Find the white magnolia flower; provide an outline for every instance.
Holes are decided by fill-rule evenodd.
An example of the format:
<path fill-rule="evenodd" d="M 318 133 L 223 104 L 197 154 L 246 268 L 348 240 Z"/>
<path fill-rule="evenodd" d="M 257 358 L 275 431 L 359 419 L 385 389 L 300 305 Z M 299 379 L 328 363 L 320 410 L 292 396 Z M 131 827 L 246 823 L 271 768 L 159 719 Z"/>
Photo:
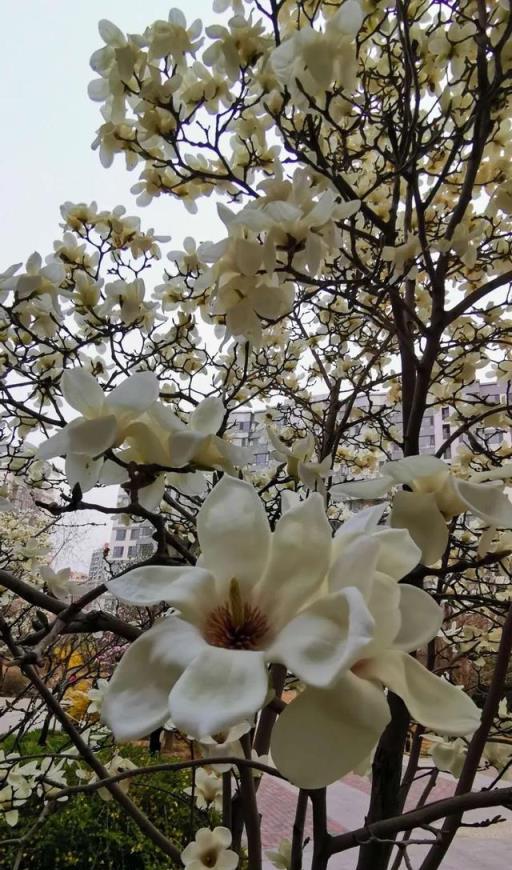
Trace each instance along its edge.
<path fill-rule="evenodd" d="M 18 823 L 19 817 L 19 813 L 18 809 L 13 808 L 14 794 L 14 790 L 11 785 L 7 785 L 0 789 L 0 809 L 2 813 L 2 816 L 8 826 L 14 827 Z"/>
<path fill-rule="evenodd" d="M 9 512 L 14 510 L 15 509 L 13 504 L 5 497 L 1 495 L 0 496 L 0 512 Z"/>
<path fill-rule="evenodd" d="M 199 744 L 202 756 L 209 760 L 222 757 L 237 757 L 241 758 L 245 755 L 240 741 L 240 737 L 247 733 L 252 727 L 252 723 L 246 720 L 232 727 L 226 732 L 203 738 Z M 233 765 L 229 764 L 218 764 L 208 763 L 209 768 L 220 773 L 227 772 L 232 769 Z"/>
<path fill-rule="evenodd" d="M 296 479 L 300 479 L 307 488 L 321 492 L 325 491 L 324 479 L 329 473 L 331 465 L 331 457 L 327 456 L 320 462 L 312 461 L 315 447 L 313 435 L 309 433 L 303 438 L 296 441 L 290 448 L 279 438 L 271 426 L 267 427 L 268 436 L 274 448 L 287 462 L 287 468 L 288 474 Z"/>
<path fill-rule="evenodd" d="M 329 566 L 332 538 L 321 495 L 315 493 L 286 512 L 271 533 L 265 510 L 253 487 L 226 475 L 208 496 L 198 514 L 197 524 L 201 555 L 197 567 L 146 566 L 112 579 L 109 589 L 123 601 L 145 606 L 166 600 L 181 613 L 159 621 L 132 644 L 117 667 L 104 700 L 102 715 L 119 740 L 141 737 L 162 724 L 170 714 L 177 728 L 199 740 L 253 717 L 266 701 L 268 689 L 267 663 L 282 663 L 308 685 L 327 688 L 360 657 L 373 636 L 374 625 L 359 589 L 321 590 Z M 349 579 L 353 556 L 344 575 Z"/>
<path fill-rule="evenodd" d="M 96 379 L 84 367 L 63 373 L 61 384 L 63 396 L 67 403 L 82 414 L 37 448 L 39 457 L 45 459 L 66 455 L 66 476 L 71 487 L 78 483 L 84 492 L 96 486 L 103 464 L 102 453 L 109 448 L 119 446 L 124 439 L 128 426 L 148 409 L 158 399 L 159 389 L 157 377 L 152 372 L 140 372 L 130 376 L 106 396 Z"/>
<path fill-rule="evenodd" d="M 485 742 L 484 752 L 484 756 L 490 764 L 500 772 L 506 768 L 503 779 L 512 779 L 512 748 L 510 743 L 500 742 L 496 740 Z"/>
<path fill-rule="evenodd" d="M 239 859 L 237 854 L 229 849 L 232 839 L 231 832 L 226 827 L 216 827 L 213 831 L 206 828 L 199 829 L 193 842 L 189 843 L 181 854 L 181 858 L 185 867 L 191 870 L 202 870 L 202 868 L 209 868 L 215 870 L 235 870 L 238 866 Z"/>
<path fill-rule="evenodd" d="M 44 565 L 39 568 L 39 572 L 43 580 L 47 585 L 49 590 L 54 597 L 67 602 L 71 601 L 74 584 L 70 580 L 71 569 L 67 567 L 56 572 L 49 565 Z"/>
<path fill-rule="evenodd" d="M 117 755 L 109 761 L 104 767 L 110 777 L 124 772 L 130 770 L 136 769 L 137 765 L 129 759 Z M 117 782 L 117 785 L 123 793 L 127 794 L 129 790 L 132 779 L 130 776 Z M 103 800 L 108 802 L 112 799 L 112 795 L 108 788 L 103 787 L 98 789 L 98 796 Z M 95 775 L 91 781 L 98 781 Z"/>
<path fill-rule="evenodd" d="M 412 491 L 401 490 L 394 494 L 390 525 L 399 528 L 406 528 L 422 551 L 422 562 L 428 566 L 438 560 L 446 548 L 449 535 L 446 522 L 467 510 L 493 528 L 512 528 L 512 504 L 503 491 L 499 478 L 509 477 L 512 472 L 512 463 L 503 467 L 472 475 L 467 481 L 455 477 L 446 463 L 434 456 L 422 455 L 384 463 L 382 467 L 383 477 L 340 484 L 332 488 L 332 495 L 338 493 L 355 498 L 367 499 L 382 498 L 391 488 L 406 484 Z"/>
<path fill-rule="evenodd" d="M 88 690 L 87 695 L 90 702 L 87 710 L 87 714 L 100 713 L 103 701 L 108 685 L 108 681 L 101 678 L 97 680 L 97 686 Z"/>
<path fill-rule="evenodd" d="M 265 854 L 274 867 L 278 868 L 278 870 L 290 870 L 291 866 L 292 845 L 289 839 L 282 839 L 279 844 L 277 851 L 267 851 Z"/>
<path fill-rule="evenodd" d="M 459 738 L 453 741 L 445 741 L 439 738 L 428 736 L 434 741 L 430 751 L 430 753 L 437 768 L 442 771 L 450 772 L 454 777 L 459 778 L 465 762 L 467 753 L 467 745 L 465 741 Z"/>
<path fill-rule="evenodd" d="M 195 786 L 188 787 L 184 789 L 185 793 L 189 795 L 194 794 L 196 806 L 200 809 L 208 809 L 212 807 L 221 813 L 222 809 L 222 777 L 215 773 L 200 768 L 196 771 L 195 780 Z"/>
<path fill-rule="evenodd" d="M 325 689 L 309 685 L 280 715 L 273 732 L 271 747 L 272 756 L 279 770 L 301 788 L 317 788 L 339 779 L 370 755 L 390 718 L 384 687 L 401 696 L 414 719 L 439 733 L 458 736 L 471 733 L 479 726 L 480 712 L 471 700 L 456 687 L 432 674 L 408 653 L 422 647 L 437 634 L 443 619 L 443 612 L 427 593 L 410 585 L 397 582 L 416 562 L 420 553 L 404 530 L 380 529 L 377 524 L 385 508 L 377 507 L 359 513 L 346 523 L 335 536 L 327 583 L 332 593 L 338 593 L 349 583 L 359 589 L 374 620 L 375 628 L 372 640 L 335 684 Z"/>
<path fill-rule="evenodd" d="M 221 469 L 233 474 L 235 468 L 246 464 L 252 457 L 251 451 L 231 444 L 216 434 L 221 429 L 226 410 L 220 398 L 208 397 L 199 403 L 189 416 L 185 423 L 169 409 L 159 403 L 155 403 L 142 418 L 127 428 L 126 436 L 131 445 L 130 457 L 143 462 L 155 462 L 163 466 L 181 468 L 191 464 L 203 469 Z"/>

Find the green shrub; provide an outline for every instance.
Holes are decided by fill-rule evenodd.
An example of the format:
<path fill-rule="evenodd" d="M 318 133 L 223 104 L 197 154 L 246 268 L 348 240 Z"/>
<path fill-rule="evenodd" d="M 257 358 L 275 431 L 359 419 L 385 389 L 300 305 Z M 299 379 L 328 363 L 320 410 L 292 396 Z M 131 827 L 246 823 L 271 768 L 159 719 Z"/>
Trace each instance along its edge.
<path fill-rule="evenodd" d="M 20 870 L 135 870 L 168 870 L 171 862 L 142 832 L 115 801 L 103 801 L 96 793 L 74 796 L 67 801 L 59 803 L 56 808 L 31 835 L 23 847 L 23 856 L 18 866 Z M 192 839 L 198 827 L 219 824 L 219 819 L 191 809 L 190 799 L 182 790 L 191 783 L 190 771 L 163 772 L 137 777 L 130 788 L 130 796 L 156 826 L 179 847 L 183 847 Z M 11 870 L 20 846 L 16 844 L 1 846 L 3 841 L 21 836 L 33 827 L 42 809 L 42 800 L 34 798 L 26 803 L 20 811 L 20 821 L 15 828 L 9 828 L 0 818 L 0 870 Z M 128 745 L 122 747 L 120 753 L 140 766 L 155 764 L 155 758 L 148 755 L 144 749 Z M 25 753 L 45 750 L 37 746 L 37 733 L 33 732 L 22 739 L 22 749 Z"/>

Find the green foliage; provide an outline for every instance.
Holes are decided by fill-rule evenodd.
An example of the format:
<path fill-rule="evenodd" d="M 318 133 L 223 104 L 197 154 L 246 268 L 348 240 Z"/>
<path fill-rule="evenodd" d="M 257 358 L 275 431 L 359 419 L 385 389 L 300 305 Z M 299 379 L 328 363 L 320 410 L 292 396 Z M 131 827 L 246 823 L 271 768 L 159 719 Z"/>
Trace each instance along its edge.
<path fill-rule="evenodd" d="M 114 801 L 105 801 L 94 793 L 73 796 L 67 801 L 58 803 L 55 809 L 29 837 L 23 847 L 23 856 L 18 870 L 64 870 L 71 867 L 77 870 L 163 870 L 169 868 L 169 860 L 138 828 Z M 190 799 L 183 791 L 190 783 L 190 771 L 152 773 L 135 778 L 129 792 L 131 798 L 161 831 L 179 847 L 183 847 L 192 839 L 198 827 L 219 824 L 218 820 L 190 808 Z M 10 828 L 0 819 L 0 844 L 9 839 L 21 837 L 33 827 L 42 810 L 42 800 L 35 798 L 25 804 L 20 814 L 20 823 L 14 828 Z M 128 745 L 120 748 L 120 753 L 142 767 L 157 763 L 143 748 Z M 0 848 L 0 870 L 11 870 L 20 844 L 11 844 Z M 38 732 L 24 738 L 36 752 Z M 24 752 L 29 751 L 29 745 L 23 745 Z"/>

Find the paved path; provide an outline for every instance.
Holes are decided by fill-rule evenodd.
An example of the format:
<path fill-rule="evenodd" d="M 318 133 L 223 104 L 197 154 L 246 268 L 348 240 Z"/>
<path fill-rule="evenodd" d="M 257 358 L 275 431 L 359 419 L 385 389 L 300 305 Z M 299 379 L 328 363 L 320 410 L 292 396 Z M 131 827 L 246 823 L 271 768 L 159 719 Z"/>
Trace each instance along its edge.
<path fill-rule="evenodd" d="M 443 870 L 502 870 L 510 866 L 512 849 L 512 812 L 497 807 L 489 810 L 468 812 L 464 820 L 473 822 L 500 815 L 506 818 L 505 822 L 485 828 L 463 828 L 457 835 L 442 865 Z M 289 784 L 264 776 L 259 792 L 259 803 L 262 814 L 262 841 L 265 849 L 276 848 L 283 837 L 290 838 L 293 823 L 296 790 Z M 329 787 L 327 794 L 327 807 L 329 831 L 334 834 L 360 827 L 364 822 L 370 789 L 370 781 L 352 774 Z M 457 782 L 447 774 L 440 774 L 436 788 L 430 793 L 429 802 L 451 796 Z M 332 857 L 328 870 L 355 870 L 357 859 L 357 849 Z M 418 846 L 409 847 L 408 852 L 414 870 L 418 868 L 428 847 Z M 423 780 L 412 787 L 406 810 L 413 807 L 423 788 Z M 306 836 L 312 836 L 312 820 L 309 808 L 305 831 Z M 477 787 L 485 787 L 492 780 L 480 774 L 477 778 Z M 310 869 L 311 847 L 306 847 L 304 870 Z M 415 831 L 415 839 L 425 839 L 425 832 Z M 268 870 L 274 866 L 267 860 L 263 866 Z"/>

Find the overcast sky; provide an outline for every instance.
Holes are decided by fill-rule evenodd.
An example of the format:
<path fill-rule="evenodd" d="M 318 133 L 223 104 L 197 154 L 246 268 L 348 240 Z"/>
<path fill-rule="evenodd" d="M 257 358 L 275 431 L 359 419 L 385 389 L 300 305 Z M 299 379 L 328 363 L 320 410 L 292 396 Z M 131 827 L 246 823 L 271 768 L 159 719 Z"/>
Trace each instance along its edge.
<path fill-rule="evenodd" d="M 77 202 L 97 200 L 99 208 L 112 208 L 118 204 L 126 205 L 129 214 L 139 213 L 146 227 L 154 226 L 158 233 L 172 236 L 172 248 L 180 247 L 186 234 L 201 239 L 220 237 L 221 229 L 217 229 L 214 203 L 209 201 L 198 216 L 192 216 L 175 200 L 159 198 L 146 209 L 137 209 L 129 189 L 137 180 L 138 170 L 127 173 L 122 156 L 106 171 L 90 146 L 101 120 L 99 105 L 90 101 L 87 95 L 87 83 L 97 75 L 88 67 L 91 54 L 103 44 L 98 34 L 97 23 L 100 18 L 109 18 L 126 32 L 138 33 L 159 17 L 166 19 L 172 4 L 158 0 L 90 0 L 72 3 L 67 0 L 26 0 L 22 2 L 2 4 L 0 36 L 0 79 L 3 128 L 0 140 L 0 191 L 2 207 L 0 242 L 0 272 L 14 262 L 24 261 L 36 249 L 44 256 L 52 251 L 52 242 L 61 234 L 59 206 L 66 200 Z M 73 545 L 72 567 L 83 570 L 88 568 L 91 551 L 109 538 L 108 526 L 91 529 Z M 182 0 L 181 5 L 189 22 L 198 17 L 207 24 L 215 21 L 210 0 Z M 112 490 L 102 492 L 101 503 L 113 504 Z M 158 265 L 154 272 L 156 284 L 162 277 Z M 101 523 L 106 517 L 96 515 Z"/>

